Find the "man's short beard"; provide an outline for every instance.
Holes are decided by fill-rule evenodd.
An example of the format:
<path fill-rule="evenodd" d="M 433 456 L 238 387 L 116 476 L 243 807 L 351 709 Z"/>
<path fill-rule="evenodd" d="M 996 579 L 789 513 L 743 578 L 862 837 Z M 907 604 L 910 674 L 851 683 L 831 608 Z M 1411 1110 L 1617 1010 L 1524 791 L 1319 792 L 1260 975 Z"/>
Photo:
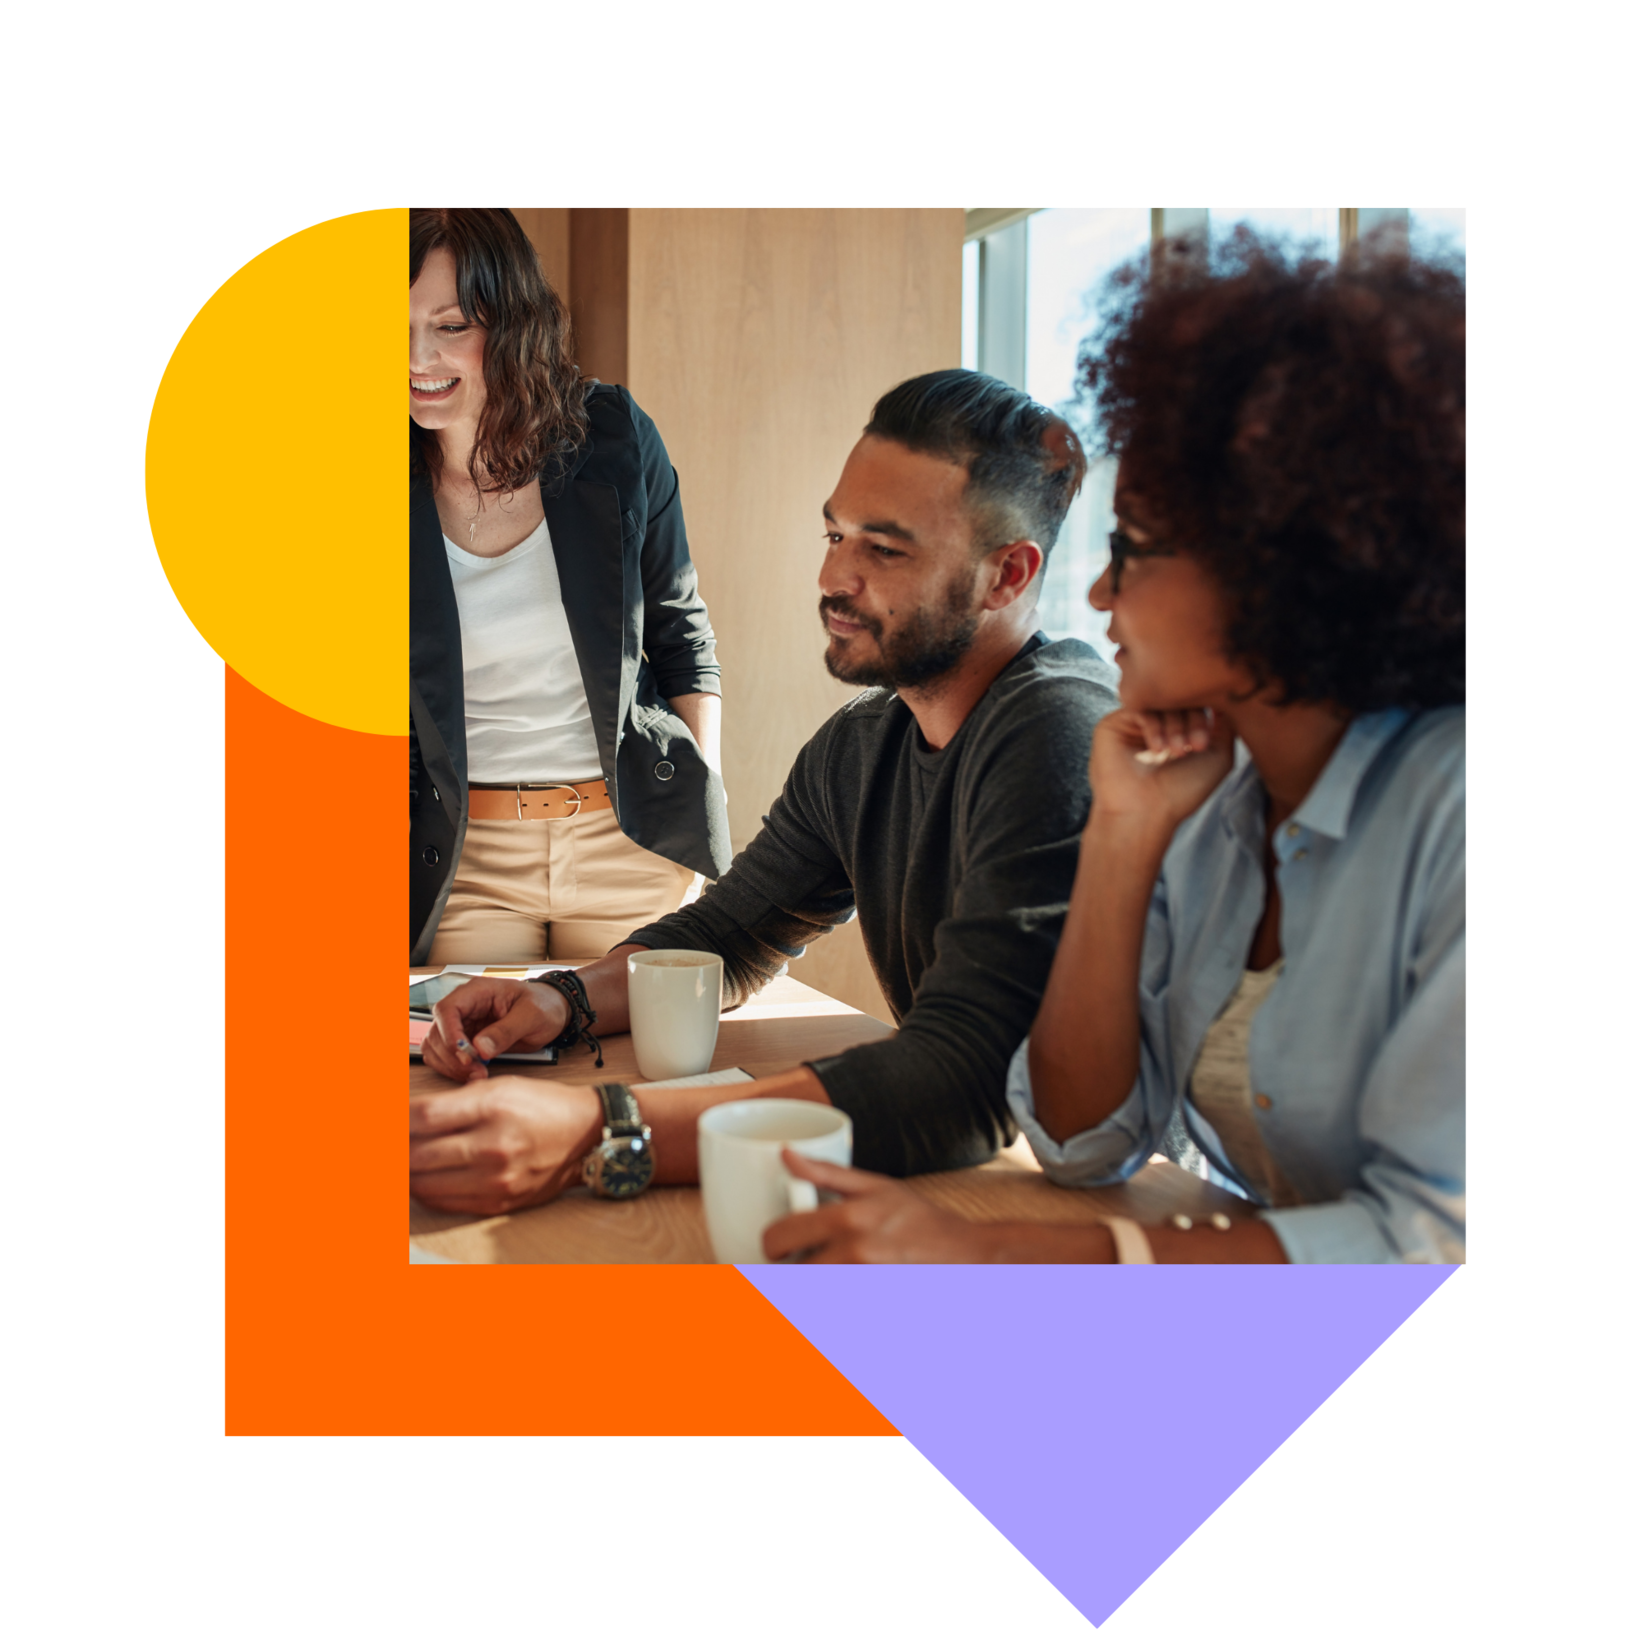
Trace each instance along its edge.
<path fill-rule="evenodd" d="M 819 604 L 825 622 L 828 611 L 861 625 L 880 644 L 877 656 L 849 665 L 838 658 L 832 643 L 823 656 L 830 675 L 845 683 L 901 689 L 920 687 L 950 672 L 970 650 L 979 625 L 979 615 L 969 608 L 973 577 L 963 573 L 950 584 L 939 607 L 918 610 L 886 640 L 882 623 L 852 609 L 848 602 L 836 596 L 825 597 Z"/>

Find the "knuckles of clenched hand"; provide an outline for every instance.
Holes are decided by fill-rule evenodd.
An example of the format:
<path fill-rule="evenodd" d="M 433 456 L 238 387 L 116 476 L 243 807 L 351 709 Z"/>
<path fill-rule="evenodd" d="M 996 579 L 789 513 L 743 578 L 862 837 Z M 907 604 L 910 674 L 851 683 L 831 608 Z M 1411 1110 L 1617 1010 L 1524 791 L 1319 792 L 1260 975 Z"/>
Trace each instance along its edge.
<path fill-rule="evenodd" d="M 857 1235 L 852 1235 L 845 1238 L 832 1240 L 826 1248 L 829 1261 L 842 1264 L 867 1264 L 873 1262 L 874 1258 L 869 1240 Z"/>
<path fill-rule="evenodd" d="M 583 1092 L 517 1078 L 502 1078 L 492 1084 L 432 1097 L 414 1098 L 411 1105 L 411 1188 L 416 1197 L 432 1208 L 470 1215 L 497 1215 L 545 1203 L 572 1184 L 580 1170 L 581 1160 L 598 1133 L 598 1098 L 591 1089 Z"/>
<path fill-rule="evenodd" d="M 843 1202 L 830 1211 L 830 1220 L 850 1234 L 855 1235 L 870 1232 L 883 1218 L 883 1209 L 867 1197 Z"/>

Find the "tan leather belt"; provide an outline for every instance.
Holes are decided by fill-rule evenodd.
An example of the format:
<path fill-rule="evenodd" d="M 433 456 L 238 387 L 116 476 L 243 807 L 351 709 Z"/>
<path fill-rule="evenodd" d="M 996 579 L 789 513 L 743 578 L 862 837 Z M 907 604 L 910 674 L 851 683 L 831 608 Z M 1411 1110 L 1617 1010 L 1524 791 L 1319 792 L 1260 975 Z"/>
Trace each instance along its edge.
<path fill-rule="evenodd" d="M 523 784 L 511 786 L 471 786 L 469 792 L 469 817 L 480 820 L 556 820 L 612 807 L 605 781 L 575 785 L 553 784 Z"/>

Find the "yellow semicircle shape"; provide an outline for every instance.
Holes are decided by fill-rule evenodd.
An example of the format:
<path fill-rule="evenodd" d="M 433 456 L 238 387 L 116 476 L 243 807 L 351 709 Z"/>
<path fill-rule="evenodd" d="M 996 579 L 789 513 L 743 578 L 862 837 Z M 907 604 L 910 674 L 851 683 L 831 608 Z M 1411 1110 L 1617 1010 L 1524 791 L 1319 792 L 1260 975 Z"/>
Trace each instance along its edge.
<path fill-rule="evenodd" d="M 156 395 L 147 442 L 146 485 L 151 528 L 166 575 L 189 618 L 220 657 L 267 696 L 316 720 L 358 731 L 404 736 L 407 725 L 408 619 L 400 346 L 406 317 L 395 295 L 406 276 L 408 211 L 391 208 L 326 220 L 284 239 L 241 268 L 206 302 L 175 349 Z"/>

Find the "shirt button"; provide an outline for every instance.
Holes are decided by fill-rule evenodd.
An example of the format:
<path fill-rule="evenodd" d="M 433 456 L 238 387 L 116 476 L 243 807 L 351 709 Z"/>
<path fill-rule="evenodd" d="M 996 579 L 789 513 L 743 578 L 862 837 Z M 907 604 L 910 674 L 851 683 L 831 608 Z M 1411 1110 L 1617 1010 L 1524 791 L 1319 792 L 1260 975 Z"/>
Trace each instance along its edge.
<path fill-rule="evenodd" d="M 440 858 L 440 854 L 436 846 L 430 845 L 422 852 L 424 863 L 432 867 L 438 865 Z"/>
<path fill-rule="evenodd" d="M 1308 850 L 1304 847 L 1295 851 L 1292 860 L 1297 861 L 1303 860 L 1308 856 Z"/>
<path fill-rule="evenodd" d="M 1288 825 L 1286 832 L 1287 836 L 1293 838 L 1297 836 L 1300 832 L 1300 825 L 1293 822 Z"/>
<path fill-rule="evenodd" d="M 1271 1099 L 1267 1094 L 1255 1094 L 1254 1100 L 1256 1105 L 1263 1110 L 1267 1110 L 1271 1108 L 1273 1104 Z"/>
<path fill-rule="evenodd" d="M 657 763 L 654 769 L 654 773 L 659 780 L 664 781 L 670 780 L 675 773 L 675 767 L 670 761 L 664 760 Z"/>

